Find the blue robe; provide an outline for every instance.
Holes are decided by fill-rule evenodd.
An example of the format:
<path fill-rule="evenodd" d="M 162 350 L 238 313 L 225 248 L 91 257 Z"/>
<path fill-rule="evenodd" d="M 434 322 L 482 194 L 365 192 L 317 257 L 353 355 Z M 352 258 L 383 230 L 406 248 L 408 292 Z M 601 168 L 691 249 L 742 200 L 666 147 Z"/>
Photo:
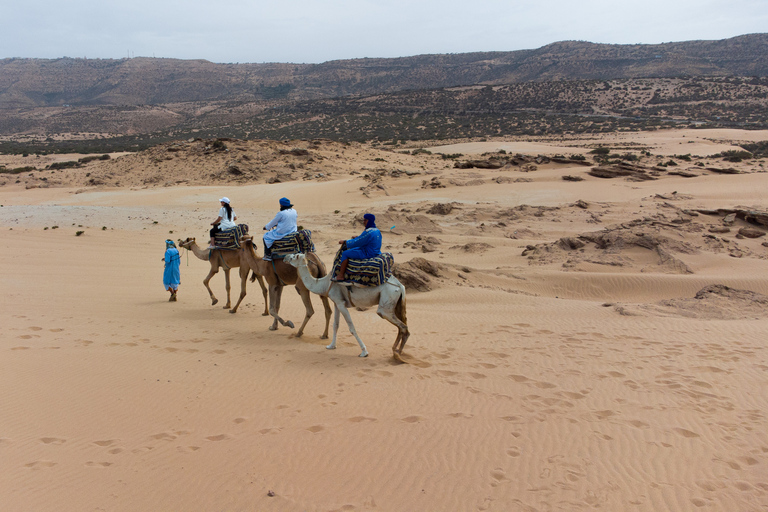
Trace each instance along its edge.
<path fill-rule="evenodd" d="M 165 265 L 163 277 L 163 283 L 166 290 L 173 289 L 177 289 L 180 283 L 180 255 L 178 249 L 174 247 L 169 247 L 165 253 Z"/>
<path fill-rule="evenodd" d="M 382 236 L 378 228 L 366 228 L 359 236 L 346 241 L 347 250 L 342 253 L 342 261 L 346 259 L 365 259 L 374 257 L 381 254 Z"/>

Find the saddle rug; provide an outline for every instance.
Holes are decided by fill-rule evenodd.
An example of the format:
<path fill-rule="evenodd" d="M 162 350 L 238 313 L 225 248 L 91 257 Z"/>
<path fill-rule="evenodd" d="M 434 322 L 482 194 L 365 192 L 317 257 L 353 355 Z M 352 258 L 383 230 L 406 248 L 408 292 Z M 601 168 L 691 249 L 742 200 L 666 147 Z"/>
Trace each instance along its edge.
<path fill-rule="evenodd" d="M 392 274 L 394 266 L 394 259 L 392 254 L 384 252 L 375 257 L 366 259 L 350 259 L 343 279 L 362 286 L 377 286 L 386 282 Z M 333 265 L 331 275 L 335 276 L 340 265 L 342 249 L 340 249 L 335 256 Z"/>
<path fill-rule="evenodd" d="M 217 247 L 223 249 L 240 249 L 240 238 L 245 235 L 247 235 L 249 230 L 248 225 L 244 224 L 240 224 L 233 228 L 219 232 L 214 235 L 214 242 Z"/>
<path fill-rule="evenodd" d="M 311 239 L 311 230 L 302 230 L 286 235 L 280 239 L 273 242 L 272 248 L 272 259 L 281 259 L 290 254 L 314 252 L 315 247 Z"/>

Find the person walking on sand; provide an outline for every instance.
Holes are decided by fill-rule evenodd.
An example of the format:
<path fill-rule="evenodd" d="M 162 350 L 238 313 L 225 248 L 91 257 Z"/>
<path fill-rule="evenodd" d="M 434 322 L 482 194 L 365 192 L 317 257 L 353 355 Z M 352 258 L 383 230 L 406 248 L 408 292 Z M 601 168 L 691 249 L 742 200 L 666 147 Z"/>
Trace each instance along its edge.
<path fill-rule="evenodd" d="M 350 258 L 355 259 L 363 259 L 372 258 L 381 254 L 382 236 L 375 223 L 375 215 L 368 213 L 364 214 L 365 227 L 362 233 L 358 236 L 349 240 L 340 240 L 338 244 L 346 244 L 346 249 L 342 252 L 340 265 L 337 274 L 333 277 L 332 281 L 343 281 Z"/>
<path fill-rule="evenodd" d="M 235 228 L 238 225 L 234 222 L 237 220 L 237 216 L 231 206 L 230 199 L 226 197 L 222 197 L 220 200 L 221 207 L 217 219 L 210 224 L 214 227 L 210 230 L 210 240 L 209 244 L 210 248 L 215 248 L 215 242 L 214 238 L 216 233 L 229 229 Z"/>
<path fill-rule="evenodd" d="M 166 249 L 164 257 L 164 266 L 163 283 L 166 290 L 170 292 L 170 296 L 169 301 L 177 301 L 177 292 L 180 281 L 180 256 L 179 251 L 176 247 L 175 243 L 171 240 L 166 240 Z"/>
<path fill-rule="evenodd" d="M 271 248 L 274 242 L 289 234 L 297 232 L 297 213 L 293 206 L 288 198 L 283 197 L 279 200 L 280 210 L 274 218 L 262 228 L 268 232 L 263 235 L 263 240 L 265 249 L 264 258 L 265 261 L 272 261 L 271 254 Z"/>

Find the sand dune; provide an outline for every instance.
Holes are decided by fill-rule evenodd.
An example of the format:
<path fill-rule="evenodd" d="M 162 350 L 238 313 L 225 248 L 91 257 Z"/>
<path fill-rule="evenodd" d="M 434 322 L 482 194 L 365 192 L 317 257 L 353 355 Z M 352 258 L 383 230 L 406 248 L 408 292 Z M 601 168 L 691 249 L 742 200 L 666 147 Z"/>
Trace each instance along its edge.
<path fill-rule="evenodd" d="M 455 169 L 433 155 L 400 155 L 360 145 L 311 150 L 324 156 L 296 172 L 312 172 L 309 178 L 267 183 L 269 172 L 249 182 L 202 180 L 208 169 L 169 162 L 159 183 L 141 183 L 158 168 L 141 169 L 142 154 L 115 158 L 105 167 L 76 170 L 58 186 L 30 188 L 11 182 L 0 188 L 0 231 L 3 328 L 0 335 L 0 510 L 152 510 L 346 510 L 638 510 L 758 511 L 768 507 L 768 401 L 764 392 L 768 367 L 768 249 L 765 236 L 750 239 L 740 229 L 768 230 L 766 226 L 711 210 L 740 208 L 768 212 L 768 177 L 759 161 L 739 164 L 743 174 L 703 173 L 694 179 L 665 174 L 652 181 L 595 178 L 584 167 L 546 163 L 527 173 L 514 166 L 497 169 Z M 257 235 L 284 195 L 296 204 L 301 224 L 312 230 L 318 254 L 329 265 L 340 240 L 360 232 L 359 215 L 374 212 L 406 286 L 410 338 L 401 364 L 390 353 L 397 330 L 370 309 L 351 313 L 370 354 L 365 360 L 343 322 L 336 351 L 326 351 L 320 301 L 302 339 L 284 326 L 271 333 L 258 287 L 252 283 L 237 315 L 212 305 L 202 282 L 210 265 L 183 252 L 179 302 L 169 303 L 161 284 L 163 240 L 193 236 L 204 242 L 220 196 L 229 196 L 240 218 Z M 614 135 L 615 140 L 654 147 L 653 154 L 681 154 L 680 144 L 709 156 L 738 141 L 767 135 L 723 130 Z M 305 309 L 290 288 L 283 295 L 281 316 L 299 321 Z M 84 187 L 85 172 L 102 177 L 111 170 L 121 187 Z M 510 146 L 508 152 L 543 154 L 543 141 Z M 592 140 L 557 148 L 552 153 L 586 153 Z M 219 298 L 226 294 L 221 273 L 211 283 Z M 449 153 L 471 153 L 468 146 L 443 147 Z M 584 181 L 563 181 L 562 175 L 579 173 Z M 486 142 L 472 145 L 478 155 L 490 149 Z M 233 274 L 233 299 L 240 285 Z"/>

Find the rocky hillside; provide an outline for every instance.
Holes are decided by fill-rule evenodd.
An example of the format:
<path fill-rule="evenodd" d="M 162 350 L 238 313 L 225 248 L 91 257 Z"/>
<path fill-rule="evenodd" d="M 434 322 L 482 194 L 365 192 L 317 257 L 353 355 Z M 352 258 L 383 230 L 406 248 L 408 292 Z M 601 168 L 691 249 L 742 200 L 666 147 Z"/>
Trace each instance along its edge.
<path fill-rule="evenodd" d="M 535 50 L 416 56 L 390 59 L 363 59 L 332 61 L 320 64 L 216 64 L 209 61 L 144 58 L 110 60 L 61 58 L 53 60 L 16 58 L 0 60 L 0 108 L 102 105 L 153 105 L 186 102 L 222 101 L 291 101 L 480 84 L 498 85 L 537 81 L 697 76 L 768 76 L 768 34 L 752 34 L 719 41 L 693 41 L 652 45 L 611 45 L 572 41 L 554 43 Z"/>

